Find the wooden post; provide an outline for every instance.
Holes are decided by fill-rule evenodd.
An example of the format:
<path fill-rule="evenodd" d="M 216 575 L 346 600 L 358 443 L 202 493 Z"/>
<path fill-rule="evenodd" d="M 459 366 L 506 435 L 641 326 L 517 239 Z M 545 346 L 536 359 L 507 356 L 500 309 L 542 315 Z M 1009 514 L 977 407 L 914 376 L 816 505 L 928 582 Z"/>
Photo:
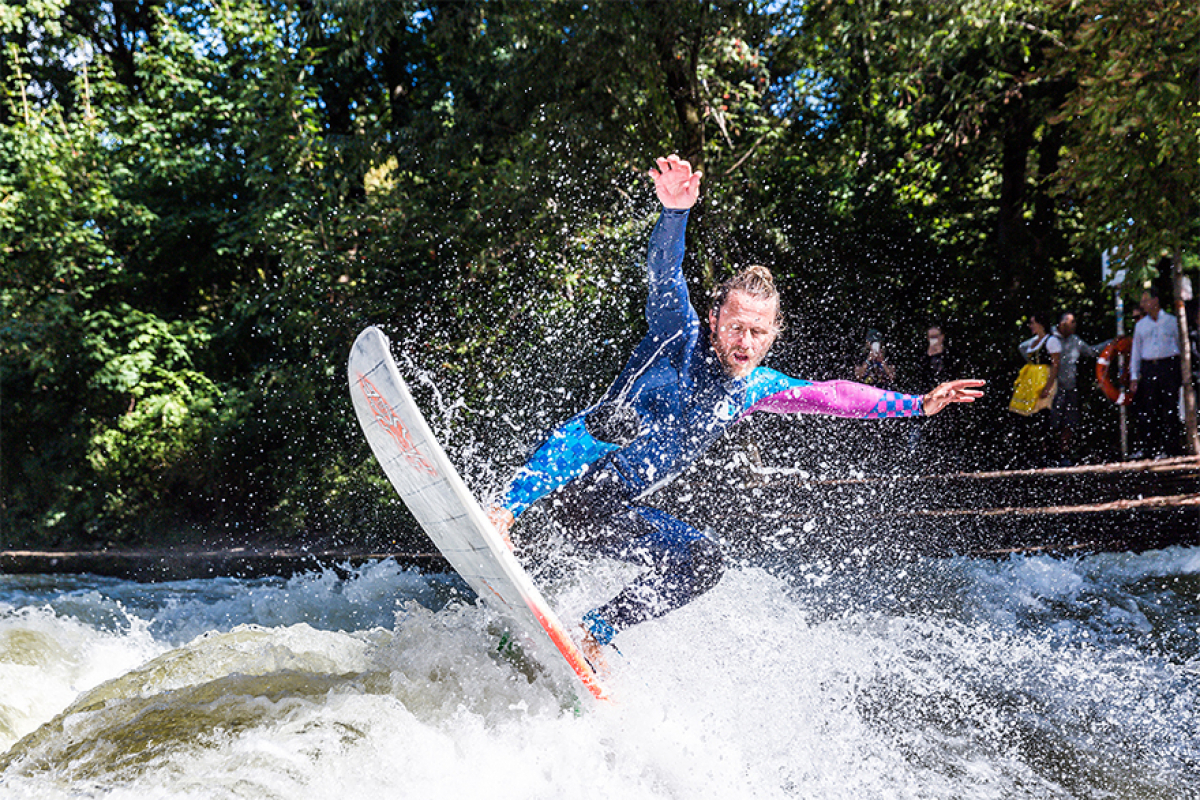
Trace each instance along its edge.
<path fill-rule="evenodd" d="M 1191 366 L 1190 339 L 1187 324 L 1186 309 L 1182 295 L 1183 282 L 1182 263 L 1182 247 L 1177 243 L 1173 256 L 1173 278 L 1175 310 L 1180 333 L 1181 365 L 1186 437 L 1188 452 L 1194 455 L 1200 455 L 1200 437 L 1197 430 L 1197 416 L 1196 399 L 1191 377 Z"/>

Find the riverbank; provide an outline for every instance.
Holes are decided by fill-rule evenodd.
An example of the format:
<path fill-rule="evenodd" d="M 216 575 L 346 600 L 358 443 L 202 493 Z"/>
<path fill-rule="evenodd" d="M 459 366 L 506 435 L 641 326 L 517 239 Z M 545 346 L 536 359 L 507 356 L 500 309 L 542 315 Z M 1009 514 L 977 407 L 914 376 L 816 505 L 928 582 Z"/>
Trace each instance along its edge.
<path fill-rule="evenodd" d="M 249 547 L 213 548 L 176 547 L 160 548 L 43 551 L 33 550 L 0 550 L 0 574 L 87 574 L 150 582 L 233 576 L 245 578 L 294 575 L 302 572 L 329 569 L 347 572 L 367 562 L 391 558 L 407 567 L 415 567 L 425 572 L 442 572 L 450 569 L 440 554 L 429 552 L 366 551 L 347 548 L 312 550 L 271 547 Z"/>
<path fill-rule="evenodd" d="M 737 552 L 759 554 L 773 550 L 840 556 L 855 551 L 878 557 L 954 556 L 1002 557 L 1019 552 L 1059 553 L 1140 552 L 1174 546 L 1200 546 L 1200 458 L 1188 457 L 1155 461 L 1138 461 L 1050 469 L 952 473 L 943 475 L 869 475 L 824 479 L 794 470 L 744 474 L 725 482 L 679 482 L 663 492 L 663 507 L 686 519 L 702 506 L 706 517 L 690 521 L 716 531 Z M 423 548 L 299 547 L 271 545 L 208 547 L 190 545 L 178 547 L 0 551 L 0 572 L 11 574 L 89 574 L 143 581 L 163 581 L 224 576 L 257 577 L 330 569 L 347 571 L 374 560 L 390 559 L 425 572 L 449 571 L 448 563 L 429 545 Z"/>

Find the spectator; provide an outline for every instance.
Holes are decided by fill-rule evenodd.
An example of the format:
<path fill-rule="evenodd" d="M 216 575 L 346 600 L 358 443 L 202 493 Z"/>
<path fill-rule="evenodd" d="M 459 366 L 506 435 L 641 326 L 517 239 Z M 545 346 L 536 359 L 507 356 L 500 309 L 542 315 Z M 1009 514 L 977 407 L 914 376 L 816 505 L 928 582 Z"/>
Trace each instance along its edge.
<path fill-rule="evenodd" d="M 855 377 L 859 382 L 882 389 L 892 390 L 895 380 L 895 369 L 888 363 L 886 353 L 882 345 L 882 337 L 878 331 L 870 328 L 867 333 L 867 340 L 864 360 L 855 367 Z"/>
<path fill-rule="evenodd" d="M 1057 434 L 1058 466 L 1071 466 L 1071 443 L 1074 429 L 1078 427 L 1079 419 L 1077 384 L 1077 365 L 1080 355 L 1085 354 L 1095 359 L 1108 342 L 1095 346 L 1087 344 L 1076 335 L 1076 317 L 1069 311 L 1062 314 L 1053 335 L 1058 341 L 1059 356 L 1056 365 L 1052 364 L 1049 382 L 1057 381 L 1051 412 L 1051 426 Z"/>
<path fill-rule="evenodd" d="M 927 329 L 927 347 L 919 362 L 919 391 L 926 391 L 923 387 L 932 387 L 950 379 L 949 376 L 953 374 L 953 363 L 950 353 L 946 351 L 944 331 L 940 325 L 934 324 Z M 921 441 L 927 417 L 915 418 L 909 439 L 909 451 L 915 451 Z"/>
<path fill-rule="evenodd" d="M 1028 415 L 1020 441 L 1020 449 L 1026 454 L 1024 460 L 1027 466 L 1044 467 L 1050 465 L 1050 445 L 1049 414 L 1039 412 L 1051 407 L 1056 384 L 1054 379 L 1058 372 L 1061 355 L 1061 342 L 1050 333 L 1051 316 L 1039 310 L 1029 316 L 1028 325 L 1032 336 L 1020 344 L 1018 348 L 1027 364 L 1048 365 L 1049 376 L 1040 390 L 1038 403 Z"/>
<path fill-rule="evenodd" d="M 1130 392 L 1133 397 L 1134 414 L 1141 441 L 1146 449 L 1144 453 L 1135 453 L 1134 457 L 1144 456 L 1157 458 L 1176 454 L 1179 436 L 1177 411 L 1181 382 L 1181 353 L 1177 318 L 1162 309 L 1158 291 L 1152 287 L 1143 292 L 1141 306 L 1146 315 L 1135 325 L 1130 362 Z"/>
<path fill-rule="evenodd" d="M 927 331 L 927 348 L 920 364 L 920 378 L 921 386 L 929 385 L 931 388 L 946 380 L 954 373 L 952 357 L 946 349 L 944 331 L 940 325 L 931 325 Z"/>

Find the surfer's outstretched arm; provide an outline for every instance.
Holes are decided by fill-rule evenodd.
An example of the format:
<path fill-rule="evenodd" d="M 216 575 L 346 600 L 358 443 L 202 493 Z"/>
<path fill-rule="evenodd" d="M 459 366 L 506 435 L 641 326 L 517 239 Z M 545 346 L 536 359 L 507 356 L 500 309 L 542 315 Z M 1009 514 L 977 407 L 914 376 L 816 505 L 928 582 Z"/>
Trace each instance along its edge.
<path fill-rule="evenodd" d="M 865 419 L 920 416 L 935 414 L 951 402 L 972 402 L 983 395 L 979 390 L 985 382 L 976 380 L 959 380 L 942 384 L 926 395 L 911 395 L 883 390 L 851 381 L 836 380 L 794 386 L 767 396 L 752 405 L 746 412 L 764 411 L 773 413 L 816 414 Z"/>

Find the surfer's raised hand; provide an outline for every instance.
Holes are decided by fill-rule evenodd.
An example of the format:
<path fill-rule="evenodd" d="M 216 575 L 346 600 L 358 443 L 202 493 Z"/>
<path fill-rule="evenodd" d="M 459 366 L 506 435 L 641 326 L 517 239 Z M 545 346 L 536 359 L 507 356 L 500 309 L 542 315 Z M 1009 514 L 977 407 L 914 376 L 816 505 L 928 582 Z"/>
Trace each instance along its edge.
<path fill-rule="evenodd" d="M 951 403 L 971 402 L 983 396 L 982 388 L 986 382 L 982 380 L 970 379 L 964 379 L 947 382 L 939 385 L 923 397 L 922 404 L 925 415 L 934 415 Z"/>
<path fill-rule="evenodd" d="M 700 172 L 692 170 L 691 165 L 677 155 L 673 154 L 665 158 L 656 159 L 657 169 L 651 168 L 648 172 L 654 181 L 657 197 L 665 208 L 681 210 L 690 208 L 696 203 L 699 193 L 699 186 L 702 176 Z"/>

